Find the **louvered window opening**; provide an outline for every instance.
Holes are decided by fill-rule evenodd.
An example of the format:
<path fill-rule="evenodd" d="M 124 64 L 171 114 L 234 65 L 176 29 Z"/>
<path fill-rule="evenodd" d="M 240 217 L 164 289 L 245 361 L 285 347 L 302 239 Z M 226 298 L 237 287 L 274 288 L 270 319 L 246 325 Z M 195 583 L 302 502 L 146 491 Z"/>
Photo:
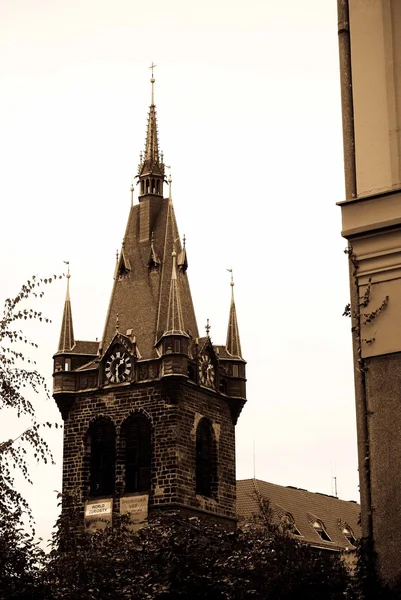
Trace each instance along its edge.
<path fill-rule="evenodd" d="M 213 436 L 211 425 L 206 419 L 202 419 L 198 426 L 196 436 L 196 493 L 206 496 L 211 497 L 213 489 L 213 477 L 214 467 Z"/>
<path fill-rule="evenodd" d="M 115 431 L 113 425 L 105 420 L 97 422 L 93 427 L 91 437 L 90 483 L 90 492 L 91 496 L 108 496 L 113 494 L 115 483 L 115 461 L 116 457 L 115 442 Z"/>
<path fill-rule="evenodd" d="M 151 431 L 149 422 L 145 417 L 139 416 L 131 418 L 126 427 L 125 436 L 125 491 L 129 493 L 149 491 L 150 487 L 151 469 Z"/>

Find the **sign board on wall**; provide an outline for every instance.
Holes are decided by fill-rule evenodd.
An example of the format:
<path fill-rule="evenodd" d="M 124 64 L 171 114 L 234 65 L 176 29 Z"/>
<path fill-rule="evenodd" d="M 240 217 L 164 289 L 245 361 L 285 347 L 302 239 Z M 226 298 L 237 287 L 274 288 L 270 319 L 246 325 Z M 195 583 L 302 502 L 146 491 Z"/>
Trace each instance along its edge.
<path fill-rule="evenodd" d="M 97 500 L 90 500 L 85 503 L 85 517 L 86 529 L 91 530 L 103 529 L 109 524 L 111 524 L 112 519 L 113 499 L 99 499 Z"/>
<path fill-rule="evenodd" d="M 106 500 L 92 501 L 87 501 L 85 505 L 85 517 L 95 517 L 108 515 L 112 515 L 112 502 L 111 498 Z"/>
<path fill-rule="evenodd" d="M 144 495 L 139 495 L 123 497 L 120 498 L 120 513 L 125 514 L 129 513 L 130 517 L 130 521 L 134 523 L 140 523 L 144 522 L 147 518 L 148 514 L 148 494 L 142 494 Z"/>

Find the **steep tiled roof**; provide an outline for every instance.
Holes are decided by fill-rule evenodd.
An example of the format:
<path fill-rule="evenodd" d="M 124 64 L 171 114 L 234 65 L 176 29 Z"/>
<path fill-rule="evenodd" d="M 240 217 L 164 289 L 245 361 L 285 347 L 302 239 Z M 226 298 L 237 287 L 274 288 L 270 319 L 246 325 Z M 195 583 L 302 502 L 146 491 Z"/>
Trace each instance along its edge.
<path fill-rule="evenodd" d="M 72 348 L 72 353 L 76 354 L 93 355 L 97 355 L 98 350 L 99 346 L 99 341 L 83 341 L 77 340 L 73 349 Z"/>
<path fill-rule="evenodd" d="M 337 550 L 344 550 L 352 547 L 342 532 L 346 525 L 351 528 L 356 538 L 362 534 L 358 523 L 359 519 L 360 506 L 355 502 L 341 500 L 335 497 L 319 493 L 314 493 L 301 489 L 282 486 L 259 480 L 248 479 L 237 481 L 237 513 L 240 518 L 249 519 L 254 515 L 260 514 L 260 498 L 269 500 L 274 520 L 279 521 L 286 514 L 292 515 L 294 523 L 301 535 L 297 539 L 318 547 L 331 548 Z M 316 520 L 321 521 L 331 541 L 322 540 L 312 523 Z"/>
<path fill-rule="evenodd" d="M 107 347 L 115 333 L 117 316 L 119 321 L 119 330 L 124 334 L 128 329 L 132 329 L 144 359 L 155 357 L 156 353 L 154 347 L 156 340 L 160 338 L 167 329 L 168 309 L 173 265 L 172 250 L 175 244 L 178 255 L 182 250 L 172 203 L 170 199 L 161 197 L 154 200 L 158 203 L 150 233 L 147 239 L 140 240 L 140 219 L 145 217 L 140 204 L 133 206 L 130 212 L 124 242 L 124 255 L 131 265 L 132 270 L 115 279 L 111 296 L 102 344 L 103 350 Z M 186 271 L 178 269 L 177 274 L 184 325 L 194 338 L 198 336 L 196 320 Z M 149 269 L 149 258 L 152 244 L 161 262 L 160 269 Z"/>

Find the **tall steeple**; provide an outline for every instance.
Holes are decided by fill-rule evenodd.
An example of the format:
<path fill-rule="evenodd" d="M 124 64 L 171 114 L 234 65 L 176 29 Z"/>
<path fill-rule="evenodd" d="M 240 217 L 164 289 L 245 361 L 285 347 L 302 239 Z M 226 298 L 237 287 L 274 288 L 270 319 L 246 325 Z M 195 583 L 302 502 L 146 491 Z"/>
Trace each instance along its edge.
<path fill-rule="evenodd" d="M 232 269 L 228 269 L 231 274 L 231 281 L 230 283 L 232 292 L 228 326 L 227 334 L 226 349 L 231 356 L 238 357 L 242 358 L 238 325 L 234 297 L 234 285 Z"/>
<path fill-rule="evenodd" d="M 150 80 L 152 88 L 151 91 L 151 104 L 149 109 L 145 147 L 144 154 L 140 153 L 140 162 L 138 166 L 138 173 L 137 178 L 139 179 L 140 189 L 139 198 L 150 194 L 161 196 L 163 195 L 163 183 L 165 179 L 165 166 L 163 162 L 163 154 L 159 152 L 159 147 L 157 123 L 156 108 L 154 101 L 154 87 L 155 79 L 153 75 L 153 70 L 155 66 L 152 61 L 151 69 L 152 71 L 152 76 Z"/>
<path fill-rule="evenodd" d="M 71 305 L 69 289 L 70 273 L 69 267 L 69 263 L 67 263 L 68 267 L 67 278 L 67 285 L 66 296 L 63 315 L 58 350 L 59 353 L 68 352 L 72 350 L 75 345 L 75 341 L 74 337 L 72 317 Z"/>
<path fill-rule="evenodd" d="M 139 174 L 140 186 L 145 185 L 145 192 L 139 196 L 139 202 L 131 207 L 125 234 L 123 247 L 117 264 L 112 292 L 101 347 L 104 352 L 115 336 L 116 315 L 119 315 L 120 333 L 124 334 L 131 329 L 136 337 L 138 348 L 143 359 L 149 360 L 158 357 L 157 343 L 172 329 L 180 335 L 188 336 L 188 331 L 195 340 L 199 334 L 188 279 L 186 253 L 181 244 L 171 196 L 171 179 L 168 199 L 161 196 L 165 165 L 159 159 L 153 87 L 155 81 L 152 76 L 152 103 L 150 109 L 145 154 L 142 158 Z M 149 181 L 159 181 L 159 195 L 146 191 Z M 176 254 L 173 261 L 172 251 L 173 247 Z"/>

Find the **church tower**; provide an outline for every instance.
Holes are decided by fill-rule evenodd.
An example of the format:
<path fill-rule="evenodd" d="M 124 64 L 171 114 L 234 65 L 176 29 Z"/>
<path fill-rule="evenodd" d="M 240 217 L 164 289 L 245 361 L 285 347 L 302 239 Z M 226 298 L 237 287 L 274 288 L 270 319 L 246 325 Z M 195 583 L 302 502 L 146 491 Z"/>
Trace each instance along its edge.
<path fill-rule="evenodd" d="M 221 521 L 234 521 L 236 513 L 235 426 L 245 401 L 245 362 L 242 357 L 233 290 L 233 280 L 226 345 L 213 345 L 207 326 L 205 336 L 199 335 L 188 279 L 188 263 L 185 242 L 181 243 L 173 206 L 170 177 L 168 197 L 164 197 L 165 167 L 159 144 L 152 72 L 152 94 L 148 117 L 145 150 L 140 156 L 138 171 L 139 201 L 131 207 L 120 253 L 117 260 L 112 290 L 101 342 L 75 341 L 69 287 L 69 275 L 59 346 L 54 358 L 54 397 L 64 421 L 63 493 L 78 493 L 87 524 L 98 518 L 112 520 L 115 514 L 129 512 L 140 521 L 150 512 L 165 508 L 181 509 L 187 514 L 205 514 Z"/>

